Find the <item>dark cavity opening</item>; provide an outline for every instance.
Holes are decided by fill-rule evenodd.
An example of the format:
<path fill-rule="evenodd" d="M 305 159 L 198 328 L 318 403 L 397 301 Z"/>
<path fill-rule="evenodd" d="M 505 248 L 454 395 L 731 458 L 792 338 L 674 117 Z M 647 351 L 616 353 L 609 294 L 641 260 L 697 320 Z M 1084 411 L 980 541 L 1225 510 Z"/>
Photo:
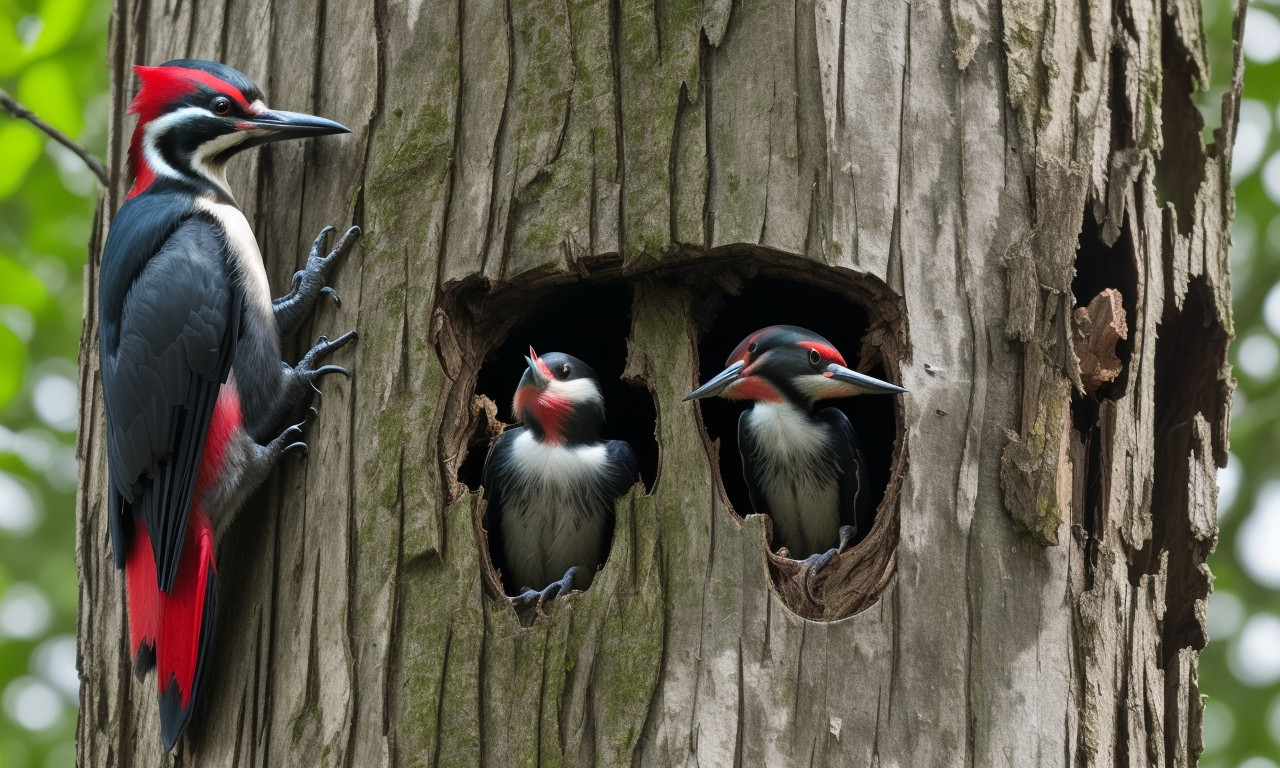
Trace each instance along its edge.
<path fill-rule="evenodd" d="M 1128 338 L 1117 341 L 1115 353 L 1120 362 L 1120 372 L 1115 380 L 1102 384 L 1091 394 L 1073 390 L 1071 411 L 1073 432 L 1070 444 L 1070 457 L 1073 467 L 1073 528 L 1083 546 L 1085 588 L 1091 590 L 1099 551 L 1100 537 L 1107 529 L 1108 480 L 1110 476 L 1109 457 L 1101 448 L 1108 442 L 1114 419 L 1114 402 L 1126 389 L 1133 343 L 1132 327 L 1136 322 L 1137 269 L 1129 223 L 1125 217 L 1113 244 L 1106 242 L 1102 229 L 1087 209 L 1083 218 L 1072 285 L 1074 307 L 1087 307 L 1105 289 L 1119 291 L 1127 325 L 1131 328 Z"/>
<path fill-rule="evenodd" d="M 1162 91 L 1161 108 L 1163 148 L 1156 162 L 1155 186 L 1159 203 L 1163 207 L 1171 203 L 1176 213 L 1178 234 L 1186 236 L 1193 230 L 1195 197 L 1205 177 L 1206 153 L 1202 137 L 1204 118 L 1192 98 L 1202 78 L 1193 58 L 1182 43 L 1173 16 L 1162 13 Z"/>
<path fill-rule="evenodd" d="M 768 277 L 757 277 L 746 281 L 738 295 L 719 295 L 708 299 L 723 302 L 698 346 L 700 383 L 707 381 L 723 370 L 727 357 L 744 337 L 769 325 L 789 324 L 804 327 L 825 337 L 840 351 L 849 367 L 859 371 L 864 337 L 870 325 L 867 309 L 840 293 L 797 281 Z M 847 414 L 860 439 L 867 460 L 873 506 L 879 506 L 888 485 L 895 444 L 897 410 L 892 396 L 867 395 L 823 401 L 818 407 L 835 407 Z M 730 504 L 739 519 L 754 512 L 749 499 L 737 437 L 739 415 L 751 406 L 749 402 L 710 398 L 699 401 L 703 423 L 711 440 L 720 440 L 720 477 Z M 884 380 L 891 380 L 879 362 L 863 372 Z M 881 526 L 878 519 L 872 528 Z"/>
<path fill-rule="evenodd" d="M 622 380 L 627 356 L 627 342 L 631 331 L 632 289 L 619 282 L 585 281 L 566 287 L 555 288 L 505 303 L 493 303 L 488 310 L 506 317 L 519 317 L 484 356 L 477 377 L 474 393 L 492 400 L 497 407 L 497 419 L 508 425 L 516 423 L 511 406 L 515 390 L 527 366 L 525 358 L 531 345 L 541 356 L 555 351 L 570 354 L 587 363 L 595 371 L 606 406 L 606 420 L 600 432 L 600 440 L 624 440 L 630 444 L 637 455 L 645 488 L 652 489 L 657 472 L 658 452 L 655 435 L 656 411 L 651 393 L 641 384 Z M 479 490 L 490 443 L 497 436 L 492 430 L 480 429 L 472 433 L 466 454 L 459 467 L 457 479 L 472 491 Z M 518 594 L 520 585 L 510 583 L 502 551 L 492 546 L 486 548 L 493 567 L 502 573 L 502 590 L 508 595 Z"/>
<path fill-rule="evenodd" d="M 526 368 L 525 358 L 531 345 L 540 355 L 560 351 L 582 359 L 596 371 L 607 410 L 606 421 L 601 431 L 601 440 L 619 439 L 630 443 L 638 458 L 645 487 L 651 491 L 657 473 L 658 451 L 655 436 L 656 412 L 652 396 L 643 385 L 622 380 L 631 325 L 632 290 L 623 284 L 588 282 L 554 290 L 531 305 L 532 309 L 513 325 L 504 338 L 486 354 L 477 378 L 475 393 L 490 398 L 498 407 L 498 418 L 508 424 L 516 423 L 511 408 L 515 389 Z M 473 491 L 479 488 L 489 444 L 471 445 L 459 469 L 458 480 Z"/>
<path fill-rule="evenodd" d="M 1098 294 L 1109 288 L 1119 291 L 1127 320 L 1131 327 L 1135 324 L 1138 275 L 1136 260 L 1128 218 L 1123 221 L 1115 241 L 1109 244 L 1104 239 L 1102 229 L 1092 214 L 1086 211 L 1083 220 L 1075 264 L 1075 273 L 1072 283 L 1073 300 L 1077 307 L 1087 307 Z M 1127 384 L 1134 334 L 1130 332 L 1128 338 L 1120 340 L 1116 346 L 1116 355 L 1122 365 L 1120 375 L 1114 381 L 1103 385 L 1097 390 L 1097 397 L 1115 399 L 1124 393 Z"/>

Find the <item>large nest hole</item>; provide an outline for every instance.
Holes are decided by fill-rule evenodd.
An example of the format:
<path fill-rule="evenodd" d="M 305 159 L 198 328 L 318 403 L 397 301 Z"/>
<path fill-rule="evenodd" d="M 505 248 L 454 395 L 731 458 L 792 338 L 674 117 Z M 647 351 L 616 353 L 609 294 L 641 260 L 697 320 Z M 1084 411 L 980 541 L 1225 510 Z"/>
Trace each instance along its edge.
<path fill-rule="evenodd" d="M 700 383 L 708 381 L 723 369 L 728 356 L 744 337 L 764 327 L 783 324 L 801 326 L 822 335 L 841 352 L 850 368 L 893 383 L 900 379 L 897 366 L 905 355 L 905 331 L 900 301 L 878 280 L 842 270 L 821 268 L 805 261 L 792 266 L 774 255 L 765 266 L 753 265 L 745 278 L 723 272 L 714 285 L 694 294 L 694 310 L 703 333 L 698 345 Z M 810 581 L 805 563 L 776 555 L 777 542 L 770 542 L 768 554 L 773 585 L 787 607 L 804 618 L 831 620 L 846 617 L 870 605 L 889 580 L 898 538 L 898 497 L 903 469 L 902 406 L 895 396 L 868 395 L 822 401 L 821 407 L 834 407 L 846 413 L 859 437 L 867 461 L 871 498 L 877 510 L 874 524 L 857 544 L 835 558 Z M 753 513 L 738 447 L 738 418 L 752 404 L 718 398 L 697 400 L 711 456 L 719 455 L 718 482 L 734 516 L 739 519 Z"/>
<path fill-rule="evenodd" d="M 590 365 L 596 371 L 608 414 L 600 436 L 602 440 L 624 440 L 631 445 L 639 460 L 642 479 L 647 489 L 652 489 L 657 472 L 658 450 L 655 437 L 656 413 L 651 393 L 640 383 L 622 380 L 627 356 L 627 341 L 631 331 L 632 290 L 620 281 L 591 280 L 538 292 L 528 297 L 489 300 L 488 310 L 509 319 L 516 318 L 505 333 L 496 333 L 476 377 L 473 402 L 483 403 L 484 421 L 473 428 L 466 454 L 459 466 L 457 479 L 473 492 L 479 489 L 489 446 L 501 426 L 494 419 L 509 425 L 517 421 L 511 409 L 515 389 L 526 368 L 525 358 L 531 345 L 541 356 L 554 351 L 571 354 Z M 506 573 L 501 552 L 487 551 L 497 572 Z M 514 594 L 517 586 L 503 579 L 502 587 L 507 595 Z"/>

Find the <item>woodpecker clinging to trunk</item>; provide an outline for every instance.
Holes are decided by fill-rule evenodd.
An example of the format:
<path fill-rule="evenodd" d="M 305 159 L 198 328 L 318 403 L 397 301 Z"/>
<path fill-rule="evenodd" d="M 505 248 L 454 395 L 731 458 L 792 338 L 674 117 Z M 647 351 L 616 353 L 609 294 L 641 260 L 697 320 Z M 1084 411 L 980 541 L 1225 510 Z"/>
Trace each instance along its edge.
<path fill-rule="evenodd" d="M 490 551 L 501 555 L 506 582 L 516 593 L 512 600 L 520 607 L 536 606 L 572 589 L 586 589 L 605 560 L 613 537 L 615 501 L 639 479 L 638 461 L 630 445 L 621 440 L 601 441 L 598 434 L 605 418 L 605 408 L 595 372 L 581 360 L 561 352 L 539 356 L 530 347 L 527 366 L 514 396 L 513 413 L 525 426 L 504 432 L 491 448 L 485 464 L 482 480 L 487 500 L 485 527 L 489 534 Z"/>
<path fill-rule="evenodd" d="M 787 548 L 790 557 L 809 559 L 809 579 L 837 554 L 867 535 L 874 518 L 874 505 L 867 488 L 867 471 L 859 440 L 847 416 L 837 408 L 814 409 L 819 400 L 863 394 L 904 393 L 902 388 L 850 370 L 839 352 L 824 338 L 808 330 L 786 325 L 767 327 L 748 336 L 732 351 L 725 370 L 685 397 L 685 401 L 715 396 L 753 401 L 753 406 L 739 417 L 738 442 L 750 499 L 755 511 L 771 516 L 775 546 Z"/>
<path fill-rule="evenodd" d="M 291 293 L 273 302 L 259 249 L 249 224 L 226 186 L 225 161 L 243 149 L 275 140 L 349 132 L 343 125 L 317 117 L 267 109 L 259 89 L 244 75 L 222 64 L 178 59 L 156 67 L 134 67 L 142 85 L 129 110 L 139 116 L 128 154 L 133 187 L 111 226 L 102 257 L 99 292 L 100 355 L 109 475 L 109 522 L 116 566 L 125 568 L 131 649 L 139 678 L 156 665 L 164 749 L 172 749 L 187 722 L 206 671 L 216 600 L 214 543 L 234 513 L 287 450 L 306 450 L 299 425 L 285 426 L 308 408 L 321 376 L 348 371 L 317 361 L 355 338 L 354 331 L 332 341 L 322 337 L 296 367 L 281 362 L 280 340 L 295 333 L 323 293 L 338 298 L 324 283 L 326 271 L 359 237 L 353 226 L 332 253 L 323 253 L 331 227 L 317 237 L 304 269 L 294 275 Z"/>

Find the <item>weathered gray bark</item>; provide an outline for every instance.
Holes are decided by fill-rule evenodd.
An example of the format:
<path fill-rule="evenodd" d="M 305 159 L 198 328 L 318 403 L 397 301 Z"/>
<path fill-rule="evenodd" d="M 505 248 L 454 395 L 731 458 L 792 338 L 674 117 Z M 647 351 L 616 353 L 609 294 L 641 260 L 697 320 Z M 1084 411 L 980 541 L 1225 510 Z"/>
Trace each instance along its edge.
<path fill-rule="evenodd" d="M 179 750 L 177 764 L 244 766 L 511 765 L 1193 765 L 1201 748 L 1197 665 L 1215 524 L 1214 466 L 1226 458 L 1229 165 L 1237 93 L 1223 103 L 1223 127 L 1206 150 L 1190 94 L 1207 76 L 1196 1 L 832 3 L 473 0 L 457 3 L 118 1 L 113 21 L 111 166 L 119 181 L 103 200 L 104 220 L 121 204 L 132 64 L 188 56 L 225 60 L 258 80 L 275 106 L 316 112 L 350 124 L 352 137 L 266 148 L 232 168 L 232 182 L 255 227 L 279 291 L 322 224 L 360 223 L 368 234 L 362 251 L 335 272 L 343 307 L 319 312 L 312 334 L 359 328 L 352 382 L 329 380 L 307 462 L 288 461 L 232 529 L 220 552 L 220 630 L 207 699 Z M 873 324 L 864 352 L 904 386 L 891 484 L 872 539 L 836 562 L 820 604 L 805 603 L 785 562 L 767 560 L 763 518 L 738 519 L 726 505 L 696 409 L 679 401 L 697 380 L 698 320 L 708 295 L 757 270 L 832 287 L 866 306 Z M 590 591 L 561 601 L 529 629 L 495 593 L 476 522 L 483 501 L 454 480 L 471 436 L 489 428 L 472 390 L 483 358 L 543 287 L 619 274 L 635 288 L 628 372 L 653 391 L 662 461 L 655 488 L 624 500 L 612 556 Z M 126 649 L 122 579 L 110 564 L 96 363 L 96 247 L 86 277 L 78 560 L 82 578 L 80 764 L 162 766 L 153 680 L 133 681 Z M 1077 354 L 1101 343 L 1072 312 L 1108 287 L 1118 291 L 1127 329 L 1112 382 L 1099 385 L 1092 356 L 1082 379 Z"/>

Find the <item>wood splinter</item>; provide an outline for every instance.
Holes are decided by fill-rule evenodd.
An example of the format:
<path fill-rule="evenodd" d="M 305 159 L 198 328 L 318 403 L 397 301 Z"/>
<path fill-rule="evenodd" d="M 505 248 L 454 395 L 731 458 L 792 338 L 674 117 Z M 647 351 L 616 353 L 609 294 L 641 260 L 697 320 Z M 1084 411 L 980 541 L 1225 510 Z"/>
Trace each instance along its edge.
<path fill-rule="evenodd" d="M 1122 304 L 1122 295 L 1117 289 L 1107 288 L 1101 292 L 1085 307 L 1077 307 L 1073 312 L 1075 350 L 1079 361 L 1080 379 L 1087 395 L 1094 395 L 1102 385 L 1116 380 L 1123 369 L 1123 364 L 1116 354 L 1117 343 L 1128 338 L 1126 314 Z"/>

